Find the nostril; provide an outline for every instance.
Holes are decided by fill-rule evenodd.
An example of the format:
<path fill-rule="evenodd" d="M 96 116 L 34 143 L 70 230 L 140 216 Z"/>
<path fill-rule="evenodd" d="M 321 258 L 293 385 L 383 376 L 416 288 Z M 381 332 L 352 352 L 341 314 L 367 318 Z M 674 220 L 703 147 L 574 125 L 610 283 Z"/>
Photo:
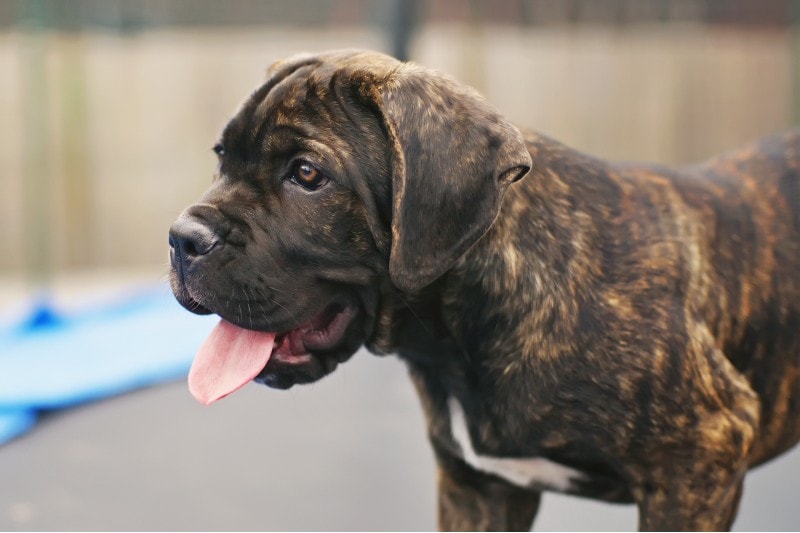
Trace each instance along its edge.
<path fill-rule="evenodd" d="M 191 256 L 204 255 L 204 254 L 199 253 L 197 247 L 193 241 L 185 241 L 182 247 L 183 251 L 187 256 Z"/>
<path fill-rule="evenodd" d="M 219 238 L 213 230 L 203 223 L 189 216 L 181 216 L 173 225 L 170 229 L 169 236 L 169 243 L 177 260 L 182 259 L 192 259 L 198 256 L 206 255 L 214 249 L 219 242 Z"/>

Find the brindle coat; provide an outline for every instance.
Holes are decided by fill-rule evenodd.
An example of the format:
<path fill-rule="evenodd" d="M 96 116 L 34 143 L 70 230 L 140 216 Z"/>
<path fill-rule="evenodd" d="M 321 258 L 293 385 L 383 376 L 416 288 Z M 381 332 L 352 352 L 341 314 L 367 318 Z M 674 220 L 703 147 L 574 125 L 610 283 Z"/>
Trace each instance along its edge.
<path fill-rule="evenodd" d="M 582 473 L 558 489 L 583 496 L 638 504 L 641 529 L 727 530 L 734 520 L 746 470 L 779 454 L 800 440 L 800 130 L 776 136 L 699 165 L 677 169 L 652 165 L 616 164 L 587 156 L 540 135 L 519 132 L 472 91 L 433 71 L 368 52 L 340 52 L 294 59 L 273 65 L 268 81 L 250 97 L 222 133 L 218 178 L 200 202 L 179 219 L 205 225 L 222 244 L 209 253 L 174 261 L 173 287 L 179 300 L 195 312 L 214 312 L 244 327 L 287 332 L 341 293 L 358 302 L 359 312 L 337 349 L 314 354 L 314 364 L 296 369 L 271 362 L 259 379 L 279 388 L 320 378 L 364 344 L 375 353 L 396 352 L 407 362 L 424 407 L 439 468 L 439 508 L 441 529 L 529 529 L 543 490 L 557 488 L 545 479 L 523 487 L 469 465 L 451 427 L 451 401 L 460 403 L 475 453 L 498 458 L 543 458 Z M 298 157 L 312 162 L 330 180 L 316 191 L 302 190 L 285 172 Z"/>

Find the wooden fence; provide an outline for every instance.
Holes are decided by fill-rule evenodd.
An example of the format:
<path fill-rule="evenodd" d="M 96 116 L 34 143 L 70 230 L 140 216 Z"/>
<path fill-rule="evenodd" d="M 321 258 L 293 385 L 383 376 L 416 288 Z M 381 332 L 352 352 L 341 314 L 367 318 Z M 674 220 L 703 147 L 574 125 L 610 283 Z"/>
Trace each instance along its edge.
<path fill-rule="evenodd" d="M 167 229 L 176 215 L 208 186 L 215 164 L 210 149 L 219 131 L 238 104 L 263 78 L 266 67 L 272 60 L 298 52 L 340 47 L 385 48 L 386 40 L 377 28 L 331 29 L 266 26 L 235 28 L 164 28 L 130 34 L 102 32 L 21 32 L 11 28 L 0 34 L 0 244 L 0 274 L 46 278 L 53 271 L 102 267 L 156 267 L 167 264 Z M 412 43 L 412 58 L 446 71 L 475 87 L 516 122 L 603 157 L 680 163 L 698 160 L 764 134 L 789 128 L 796 120 L 795 37 L 789 26 L 766 26 L 751 29 L 676 22 L 614 26 L 572 24 L 551 26 L 451 24 L 427 24 L 418 31 Z"/>

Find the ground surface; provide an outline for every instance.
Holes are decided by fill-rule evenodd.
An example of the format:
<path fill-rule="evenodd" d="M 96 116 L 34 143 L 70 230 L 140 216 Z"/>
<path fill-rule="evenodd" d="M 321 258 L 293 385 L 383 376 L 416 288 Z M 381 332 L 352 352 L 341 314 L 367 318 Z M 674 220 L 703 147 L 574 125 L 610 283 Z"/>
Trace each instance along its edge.
<path fill-rule="evenodd" d="M 425 437 L 421 411 L 402 364 L 395 357 L 380 358 L 361 352 L 332 375 L 314 385 L 280 392 L 253 385 L 207 409 L 193 402 L 183 383 L 157 387 L 47 416 L 31 434 L 0 448 L 0 530 L 343 530 L 423 530 L 435 528 L 434 483 L 436 470 Z M 800 530 L 800 449 L 750 474 L 737 530 Z M 536 525 L 536 530 L 632 530 L 636 524 L 636 512 L 632 506 L 615 506 L 547 494 Z"/>

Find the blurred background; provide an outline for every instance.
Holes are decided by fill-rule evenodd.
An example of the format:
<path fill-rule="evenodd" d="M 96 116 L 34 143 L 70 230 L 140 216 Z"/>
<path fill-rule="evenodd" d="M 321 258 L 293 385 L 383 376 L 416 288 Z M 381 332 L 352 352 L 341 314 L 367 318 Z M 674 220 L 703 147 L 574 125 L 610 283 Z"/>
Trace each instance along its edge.
<path fill-rule="evenodd" d="M 438 68 L 475 87 L 514 122 L 601 157 L 680 164 L 697 161 L 765 134 L 787 129 L 800 122 L 800 2 L 792 0 L 263 0 L 0 0 L 0 316 L 11 322 L 42 297 L 64 309 L 77 309 L 134 286 L 162 285 L 167 271 L 167 230 L 175 217 L 209 185 L 216 161 L 209 147 L 238 105 L 263 79 L 270 62 L 297 53 L 344 47 L 376 49 Z M 417 403 L 400 362 L 361 354 L 320 384 L 286 393 L 250 389 L 206 411 L 194 405 L 179 382 L 61 413 L 48 411 L 36 431 L 0 447 L 0 529 L 433 529 L 435 470 Z M 800 455 L 796 452 L 757 472 L 747 487 L 739 529 L 800 529 L 797 501 Z M 548 496 L 536 529 L 630 529 L 636 526 L 635 510 Z"/>
<path fill-rule="evenodd" d="M 422 2 L 348 0 L 232 1 L 200 0 L 1 0 L 0 5 L 0 117 L 0 213 L 0 275 L 39 282 L 64 273 L 98 269 L 164 269 L 167 228 L 176 215 L 208 185 L 215 163 L 209 148 L 237 105 L 262 81 L 269 63 L 294 53 L 340 47 L 361 47 L 396 53 L 399 45 L 411 59 L 443 70 L 473 86 L 516 122 L 603 157 L 678 163 L 693 162 L 767 133 L 783 130 L 796 123 L 799 105 L 797 3 L 789 0 L 438 0 Z M 405 45 L 396 24 L 406 10 L 414 20 Z"/>

